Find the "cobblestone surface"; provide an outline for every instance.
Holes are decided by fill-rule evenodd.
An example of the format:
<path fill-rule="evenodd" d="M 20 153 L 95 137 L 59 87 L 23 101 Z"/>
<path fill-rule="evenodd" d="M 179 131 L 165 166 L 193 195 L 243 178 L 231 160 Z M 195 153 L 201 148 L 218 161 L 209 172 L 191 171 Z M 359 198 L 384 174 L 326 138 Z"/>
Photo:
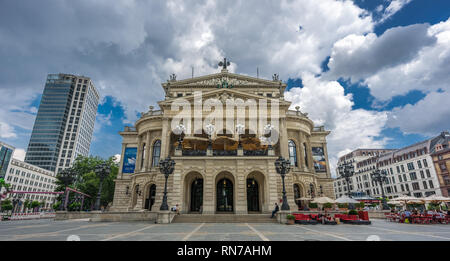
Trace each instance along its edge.
<path fill-rule="evenodd" d="M 135 241 L 170 241 L 174 240 L 199 241 L 275 241 L 279 240 L 298 241 L 343 241 L 368 240 L 396 241 L 400 240 L 409 241 L 450 241 L 450 225 L 437 224 L 433 225 L 403 224 L 392 223 L 381 220 L 374 220 L 371 225 L 289 225 L 255 223 L 251 224 L 243 223 L 204 223 L 188 224 L 180 223 L 164 225 L 147 222 L 91 222 L 84 220 L 54 221 L 48 220 L 0 221 L 0 241 L 64 241 L 68 239 L 86 241 L 130 240 Z"/>

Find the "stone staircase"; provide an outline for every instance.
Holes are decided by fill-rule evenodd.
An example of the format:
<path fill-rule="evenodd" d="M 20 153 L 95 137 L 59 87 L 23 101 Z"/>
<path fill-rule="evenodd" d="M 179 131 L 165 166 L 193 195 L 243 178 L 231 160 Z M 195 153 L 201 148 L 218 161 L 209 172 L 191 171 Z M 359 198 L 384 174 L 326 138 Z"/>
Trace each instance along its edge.
<path fill-rule="evenodd" d="M 212 214 L 208 215 L 196 214 L 182 214 L 180 215 L 176 215 L 171 223 L 277 223 L 276 217 L 271 219 L 270 216 L 272 214 L 241 214 L 243 215 L 235 214 Z"/>

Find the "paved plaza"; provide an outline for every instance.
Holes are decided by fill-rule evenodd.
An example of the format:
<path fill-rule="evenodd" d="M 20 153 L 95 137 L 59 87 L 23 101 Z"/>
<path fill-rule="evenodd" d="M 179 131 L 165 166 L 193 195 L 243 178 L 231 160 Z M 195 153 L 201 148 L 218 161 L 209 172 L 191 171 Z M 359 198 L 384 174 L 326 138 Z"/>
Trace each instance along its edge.
<path fill-rule="evenodd" d="M 249 224 L 245 223 L 193 223 L 155 224 L 147 222 L 91 222 L 84 220 L 55 221 L 50 219 L 44 220 L 32 220 L 0 222 L 0 241 L 64 241 L 70 239 L 85 241 L 105 241 L 114 240 L 119 241 L 123 240 L 136 241 L 260 241 L 277 241 L 281 240 L 296 241 L 362 241 L 369 239 L 387 241 L 450 241 L 450 225 L 431 225 L 401 224 L 393 223 L 382 220 L 374 220 L 372 225 L 291 225 L 256 223 Z"/>

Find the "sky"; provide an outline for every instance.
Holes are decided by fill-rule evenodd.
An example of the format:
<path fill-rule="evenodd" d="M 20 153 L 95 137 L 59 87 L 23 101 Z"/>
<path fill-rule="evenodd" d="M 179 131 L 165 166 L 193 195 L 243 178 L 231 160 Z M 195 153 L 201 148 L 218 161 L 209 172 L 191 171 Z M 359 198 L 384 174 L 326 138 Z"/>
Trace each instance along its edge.
<path fill-rule="evenodd" d="M 172 73 L 177 74 L 177 79 L 189 78 L 193 67 L 197 76 L 219 72 L 217 62 L 226 57 L 231 61 L 230 71 L 255 77 L 258 66 L 260 77 L 269 79 L 276 72 L 288 86 L 284 97 L 292 103 L 292 108 L 299 105 L 317 125 L 323 125 L 332 132 L 327 138 L 330 163 L 333 169 L 339 156 L 358 148 L 400 148 L 428 138 L 450 129 L 450 4 L 449 0 L 320 0 L 299 0 L 173 1 L 116 0 L 113 4 L 106 0 L 30 0 L 14 1 L 2 0 L 0 6 L 0 140 L 16 147 L 15 157 L 23 160 L 47 75 L 51 73 L 68 73 L 90 76 L 101 95 L 90 154 L 106 158 L 121 152 L 121 136 L 117 133 L 127 125 L 133 125 L 140 113 L 164 98 L 161 83 L 166 81 Z"/>

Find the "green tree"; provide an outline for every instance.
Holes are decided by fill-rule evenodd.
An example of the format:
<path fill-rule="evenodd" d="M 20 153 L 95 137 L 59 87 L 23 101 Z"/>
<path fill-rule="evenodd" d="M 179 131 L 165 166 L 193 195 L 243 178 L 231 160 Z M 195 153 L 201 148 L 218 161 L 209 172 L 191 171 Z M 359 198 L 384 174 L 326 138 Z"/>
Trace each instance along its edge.
<path fill-rule="evenodd" d="M 41 204 L 37 201 L 32 201 L 30 206 L 33 210 L 33 212 L 35 212 L 35 208 L 36 208 Z"/>
<path fill-rule="evenodd" d="M 85 156 L 84 159 L 80 159 L 77 163 L 74 164 L 74 168 L 79 170 L 88 171 L 83 173 L 82 176 L 81 182 L 77 184 L 77 189 L 86 194 L 90 195 L 92 197 L 85 200 L 86 206 L 93 204 L 95 202 L 99 188 L 100 180 L 95 172 L 95 167 L 100 164 L 105 162 L 109 165 L 111 170 L 109 175 L 103 180 L 102 192 L 100 201 L 102 206 L 107 206 L 113 200 L 114 192 L 115 185 L 114 180 L 117 176 L 118 170 L 118 164 L 114 162 L 114 158 L 112 156 L 107 160 L 97 160 L 100 158 L 89 157 L 92 159 L 88 160 Z"/>
<path fill-rule="evenodd" d="M 13 208 L 13 206 L 11 200 L 7 199 L 6 199 L 2 201 L 1 204 L 1 210 L 3 211 L 7 210 L 6 211 L 12 210 Z"/>
<path fill-rule="evenodd" d="M 59 209 L 61 202 L 56 202 L 56 203 L 52 205 L 52 207 L 55 211 L 59 210 Z"/>
<path fill-rule="evenodd" d="M 31 203 L 30 205 L 31 202 L 28 198 L 24 203 L 24 210 L 26 210 L 31 207 Z"/>
<path fill-rule="evenodd" d="M 363 209 L 365 207 L 365 203 L 364 202 L 360 202 L 359 204 L 359 208 Z"/>
<path fill-rule="evenodd" d="M 8 190 L 9 192 L 11 185 L 5 182 L 4 178 L 0 178 L 0 192 L 4 186 L 5 187 L 7 192 Z"/>
<path fill-rule="evenodd" d="M 113 156 L 106 160 L 104 160 L 99 157 L 88 156 L 90 157 L 79 156 L 74 162 L 71 168 L 77 174 L 77 178 L 69 186 L 92 197 L 90 198 L 84 198 L 84 208 L 87 209 L 95 202 L 99 188 L 100 181 L 95 172 L 96 166 L 103 163 L 107 163 L 111 168 L 110 175 L 105 178 L 103 182 L 101 200 L 101 206 L 107 206 L 113 199 L 115 185 L 114 180 L 117 176 L 118 170 L 118 164 L 114 162 Z M 57 175 L 57 186 L 56 191 L 64 191 L 64 185 L 61 179 Z M 73 202 L 76 193 L 70 193 L 69 202 Z M 62 196 L 60 196 L 58 200 L 62 201 Z"/>

